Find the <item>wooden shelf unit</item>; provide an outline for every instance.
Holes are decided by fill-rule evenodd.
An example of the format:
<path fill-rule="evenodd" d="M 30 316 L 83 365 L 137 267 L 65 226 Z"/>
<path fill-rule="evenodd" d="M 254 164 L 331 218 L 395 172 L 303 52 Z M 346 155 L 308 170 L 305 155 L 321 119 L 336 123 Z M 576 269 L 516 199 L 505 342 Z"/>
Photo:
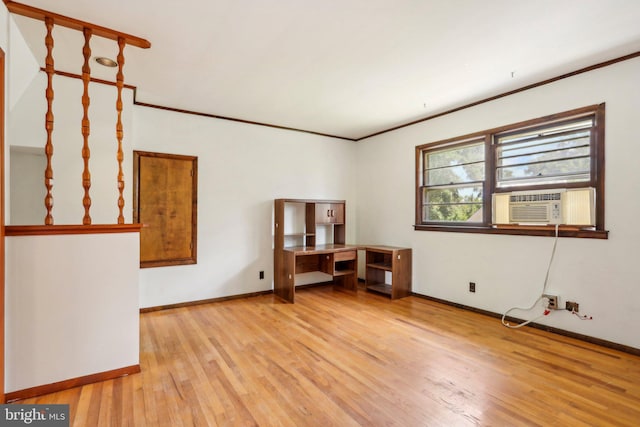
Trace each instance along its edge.
<path fill-rule="evenodd" d="M 357 247 L 345 244 L 346 229 L 345 200 L 275 199 L 274 204 L 274 293 L 286 301 L 294 303 L 296 279 L 319 277 L 330 277 L 334 285 L 338 285 L 350 290 L 357 291 Z"/>
<path fill-rule="evenodd" d="M 412 289 L 411 285 L 412 275 L 412 250 L 409 248 L 405 248 L 389 246 L 365 246 L 366 258 L 365 286 L 368 291 L 379 293 L 386 295 L 393 299 L 401 298 L 411 295 Z M 386 279 L 390 275 L 390 282 Z"/>

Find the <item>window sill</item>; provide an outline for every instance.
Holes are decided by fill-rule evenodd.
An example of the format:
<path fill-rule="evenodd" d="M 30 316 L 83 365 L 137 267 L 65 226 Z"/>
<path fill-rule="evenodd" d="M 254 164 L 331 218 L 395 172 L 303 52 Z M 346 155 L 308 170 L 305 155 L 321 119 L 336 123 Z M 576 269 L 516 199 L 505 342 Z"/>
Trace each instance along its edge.
<path fill-rule="evenodd" d="M 420 231 L 429 231 L 452 232 L 488 234 L 513 235 L 546 236 L 555 237 L 555 226 L 534 226 L 502 225 L 497 227 L 481 226 L 460 226 L 415 224 L 413 230 Z M 602 239 L 608 239 L 609 230 L 580 229 L 576 227 L 566 226 L 559 226 L 559 237 L 585 238 Z"/>

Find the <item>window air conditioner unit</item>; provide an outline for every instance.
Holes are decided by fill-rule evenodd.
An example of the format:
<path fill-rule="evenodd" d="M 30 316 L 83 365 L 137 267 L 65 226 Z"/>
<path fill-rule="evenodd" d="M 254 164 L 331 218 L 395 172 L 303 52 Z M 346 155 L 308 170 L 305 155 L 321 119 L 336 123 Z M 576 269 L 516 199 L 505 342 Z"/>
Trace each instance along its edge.
<path fill-rule="evenodd" d="M 531 224 L 536 225 L 559 224 L 582 226 L 595 226 L 595 188 L 581 188 L 579 189 L 561 189 L 526 191 L 517 191 L 509 193 L 495 193 L 492 197 L 492 220 L 494 224 Z"/>

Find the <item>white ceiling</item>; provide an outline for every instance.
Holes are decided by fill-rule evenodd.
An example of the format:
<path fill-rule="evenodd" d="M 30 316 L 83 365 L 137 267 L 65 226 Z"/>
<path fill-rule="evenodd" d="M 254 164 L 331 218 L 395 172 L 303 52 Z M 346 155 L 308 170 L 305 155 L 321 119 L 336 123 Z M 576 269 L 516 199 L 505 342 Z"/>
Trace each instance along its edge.
<path fill-rule="evenodd" d="M 356 139 L 441 112 L 621 56 L 640 51 L 640 0 L 189 0 L 64 0 L 21 0 L 22 3 L 150 40 L 151 49 L 125 48 L 125 83 L 137 86 L 137 101 L 180 109 Z M 80 32 L 55 27 L 55 69 L 81 74 L 83 40 Z M 44 22 L 17 16 L 13 17 L 39 61 L 44 67 Z M 114 41 L 93 37 L 92 42 L 93 55 L 116 57 L 117 47 Z M 93 64 L 92 75 L 114 81 L 115 71 Z"/>

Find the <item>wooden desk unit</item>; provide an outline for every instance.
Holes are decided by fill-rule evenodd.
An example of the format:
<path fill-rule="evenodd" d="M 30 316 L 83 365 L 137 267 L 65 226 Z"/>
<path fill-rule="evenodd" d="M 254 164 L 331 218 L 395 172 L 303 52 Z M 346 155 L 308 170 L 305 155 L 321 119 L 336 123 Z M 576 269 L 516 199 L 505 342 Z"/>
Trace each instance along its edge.
<path fill-rule="evenodd" d="M 343 244 L 325 244 L 312 247 L 306 247 L 302 246 L 285 248 L 282 270 L 283 277 L 278 287 L 274 287 L 274 292 L 287 301 L 294 302 L 294 290 L 297 281 L 304 281 L 305 277 L 311 282 L 331 282 L 348 290 L 357 291 L 357 247 Z"/>
<path fill-rule="evenodd" d="M 344 200 L 275 199 L 274 208 L 274 293 L 285 301 L 294 302 L 296 285 L 315 283 L 331 283 L 351 291 L 357 291 L 358 275 L 358 250 L 365 250 L 367 259 L 366 284 L 368 290 L 388 295 L 393 299 L 411 295 L 411 249 L 385 246 L 359 246 L 345 244 L 345 231 L 346 213 Z M 391 275 L 391 283 L 386 283 L 387 273 Z"/>

